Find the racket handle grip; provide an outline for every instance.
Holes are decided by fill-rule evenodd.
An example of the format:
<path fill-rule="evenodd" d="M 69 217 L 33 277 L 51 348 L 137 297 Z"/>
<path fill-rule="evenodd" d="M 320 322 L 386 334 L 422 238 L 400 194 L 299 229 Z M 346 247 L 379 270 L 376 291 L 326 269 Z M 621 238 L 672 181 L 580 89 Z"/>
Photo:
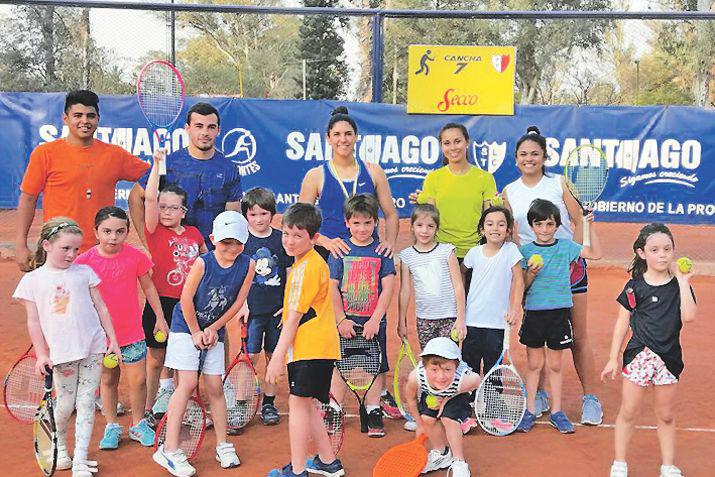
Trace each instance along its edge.
<path fill-rule="evenodd" d="M 511 328 L 513 326 L 507 323 L 504 331 L 503 342 L 503 350 L 508 350 L 510 346 L 510 342 Z"/>
<path fill-rule="evenodd" d="M 590 234 L 590 223 L 586 220 L 584 218 L 583 223 L 583 247 L 590 247 L 591 245 Z"/>

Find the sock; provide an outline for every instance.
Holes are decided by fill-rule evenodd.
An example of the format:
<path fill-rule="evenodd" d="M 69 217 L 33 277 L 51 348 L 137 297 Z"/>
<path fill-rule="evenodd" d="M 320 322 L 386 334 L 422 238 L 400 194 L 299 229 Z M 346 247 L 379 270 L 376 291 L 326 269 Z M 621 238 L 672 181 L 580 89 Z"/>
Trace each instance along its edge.
<path fill-rule="evenodd" d="M 370 414 L 373 410 L 377 410 L 381 408 L 379 406 L 371 405 L 367 405 L 366 408 L 367 413 Z"/>
<path fill-rule="evenodd" d="M 273 405 L 275 400 L 275 395 L 273 396 L 264 395 L 262 404 L 264 405 L 269 404 Z"/>
<path fill-rule="evenodd" d="M 388 393 L 387 389 L 383 389 L 381 393 L 381 397 L 384 397 L 388 395 Z"/>
<path fill-rule="evenodd" d="M 624 461 L 620 461 L 614 460 L 613 463 L 613 467 L 618 467 L 627 468 L 627 463 Z"/>
<path fill-rule="evenodd" d="M 160 390 L 174 391 L 174 383 L 173 378 L 162 378 L 159 383 L 160 387 Z"/>

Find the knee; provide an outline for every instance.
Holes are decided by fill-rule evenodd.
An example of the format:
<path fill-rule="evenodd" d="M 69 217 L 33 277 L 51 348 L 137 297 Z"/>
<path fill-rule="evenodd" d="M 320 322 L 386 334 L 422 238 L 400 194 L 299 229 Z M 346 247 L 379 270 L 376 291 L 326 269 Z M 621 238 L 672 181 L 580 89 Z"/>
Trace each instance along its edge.
<path fill-rule="evenodd" d="M 639 410 L 637 406 L 633 406 L 622 404 L 619 410 L 619 418 L 627 423 L 631 423 L 635 421 L 639 414 Z"/>
<path fill-rule="evenodd" d="M 658 420 L 660 424 L 669 425 L 673 425 L 675 420 L 674 414 L 672 408 L 656 407 L 655 412 Z"/>

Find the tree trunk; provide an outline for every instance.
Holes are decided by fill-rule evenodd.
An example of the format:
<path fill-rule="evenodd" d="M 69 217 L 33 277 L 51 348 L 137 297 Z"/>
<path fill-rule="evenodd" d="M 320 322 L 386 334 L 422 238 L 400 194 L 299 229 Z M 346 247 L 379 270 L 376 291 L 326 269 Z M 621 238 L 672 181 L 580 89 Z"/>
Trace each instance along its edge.
<path fill-rule="evenodd" d="M 91 75 L 91 37 L 89 9 L 86 8 L 82 9 L 80 24 L 81 24 L 81 31 L 83 51 L 83 78 L 82 80 L 84 89 L 90 89 Z"/>
<path fill-rule="evenodd" d="M 44 87 L 47 90 L 52 90 L 57 82 L 56 62 L 55 53 L 55 37 L 54 18 L 55 8 L 51 6 L 39 7 L 36 10 L 41 27 L 42 37 L 41 41 L 42 45 L 41 51 L 43 52 L 44 74 L 45 78 Z"/>

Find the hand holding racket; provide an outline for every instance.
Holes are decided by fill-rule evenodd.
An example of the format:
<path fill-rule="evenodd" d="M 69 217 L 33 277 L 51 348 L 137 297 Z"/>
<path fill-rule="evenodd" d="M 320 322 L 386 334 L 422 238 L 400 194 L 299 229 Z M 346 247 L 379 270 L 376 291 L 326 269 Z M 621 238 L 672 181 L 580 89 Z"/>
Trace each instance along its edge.
<path fill-rule="evenodd" d="M 609 168 L 606 156 L 602 149 L 592 144 L 584 144 L 574 149 L 568 157 L 563 173 L 567 187 L 582 209 L 584 216 L 589 212 L 585 206 L 592 207 L 603 192 L 608 179 Z M 583 247 L 590 247 L 590 225 L 588 220 L 583 220 Z"/>
<path fill-rule="evenodd" d="M 54 418 L 54 405 L 52 397 L 53 381 L 53 376 L 52 371 L 49 367 L 44 370 L 44 394 L 40 403 L 35 413 L 33 423 L 33 440 L 35 456 L 40 469 L 45 476 L 52 476 L 56 470 L 57 458 L 57 430 Z"/>
<path fill-rule="evenodd" d="M 260 382 L 247 351 L 247 325 L 242 327 L 241 350 L 230 366 L 224 378 L 224 390 L 226 399 L 227 415 L 227 428 L 230 432 L 234 432 L 246 426 L 253 418 L 257 412 L 261 396 Z"/>
<path fill-rule="evenodd" d="M 41 375 L 36 368 L 37 359 L 34 354 L 32 344 L 28 349 L 19 357 L 6 376 L 4 382 L 4 390 L 3 394 L 5 407 L 9 414 L 17 421 L 24 424 L 32 424 L 37 406 L 43 395 L 43 383 Z"/>

